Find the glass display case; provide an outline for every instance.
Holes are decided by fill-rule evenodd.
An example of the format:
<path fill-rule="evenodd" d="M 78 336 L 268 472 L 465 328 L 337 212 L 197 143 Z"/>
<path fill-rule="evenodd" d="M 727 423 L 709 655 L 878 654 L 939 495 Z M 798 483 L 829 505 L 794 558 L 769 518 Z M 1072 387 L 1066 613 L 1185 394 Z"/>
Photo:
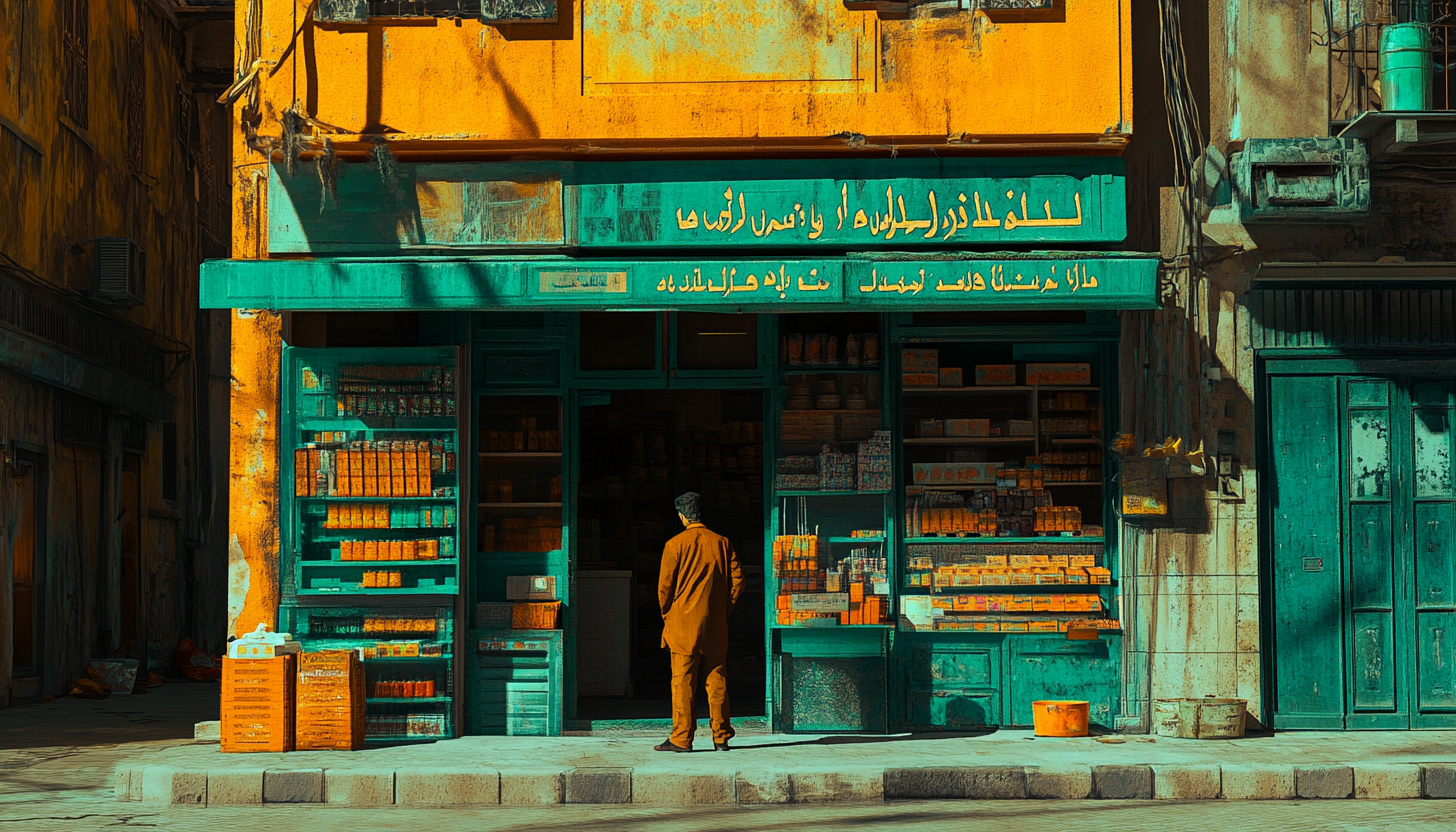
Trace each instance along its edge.
<path fill-rule="evenodd" d="M 456 392 L 454 350 L 427 349 L 390 351 L 289 348 L 291 422 L 285 478 L 291 481 L 290 535 L 286 546 L 285 595 L 371 595 L 454 594 L 458 591 L 459 550 Z"/>
<path fill-rule="evenodd" d="M 1105 467 L 1101 388 L 1095 354 L 1084 360 L 1010 360 L 1020 352 L 1011 345 L 946 344 L 905 346 L 901 352 L 904 508 L 905 529 L 901 613 L 908 629 L 1004 633 L 1118 629 L 1110 609 L 1112 575 L 1104 555 Z"/>
<path fill-rule="evenodd" d="M 360 650 L 365 664 L 367 741 L 431 740 L 454 736 L 454 596 L 459 592 L 461 537 L 456 351 L 452 348 L 380 349 L 285 349 L 283 476 L 285 501 L 280 573 L 282 596 L 280 627 L 293 634 L 305 650 L 350 649 Z"/>
<path fill-rule="evenodd" d="M 775 621 L 778 627 L 887 626 L 893 622 L 889 500 L 893 482 L 891 433 L 885 429 L 885 388 L 881 369 L 879 315 L 789 315 L 782 320 L 779 370 L 781 374 L 773 478 L 774 506 L 771 567 L 776 590 Z"/>

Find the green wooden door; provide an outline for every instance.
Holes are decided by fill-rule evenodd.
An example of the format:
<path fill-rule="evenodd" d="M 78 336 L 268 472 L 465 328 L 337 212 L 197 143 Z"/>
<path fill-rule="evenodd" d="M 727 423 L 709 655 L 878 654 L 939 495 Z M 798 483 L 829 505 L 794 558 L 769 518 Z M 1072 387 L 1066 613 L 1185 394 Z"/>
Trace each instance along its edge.
<path fill-rule="evenodd" d="M 1416 728 L 1456 726 L 1456 486 L 1453 482 L 1453 411 L 1456 407 L 1456 382 L 1430 377 L 1270 376 L 1269 488 L 1267 517 L 1273 591 L 1274 719 L 1277 728 Z"/>
<path fill-rule="evenodd" d="M 1449 376 L 1443 380 L 1417 379 L 1410 386 L 1409 434 L 1411 467 L 1410 541 L 1414 551 L 1414 612 L 1416 641 L 1413 727 L 1450 727 L 1456 724 L 1456 476 L 1452 476 L 1456 445 L 1453 417 L 1456 413 L 1456 383 Z"/>

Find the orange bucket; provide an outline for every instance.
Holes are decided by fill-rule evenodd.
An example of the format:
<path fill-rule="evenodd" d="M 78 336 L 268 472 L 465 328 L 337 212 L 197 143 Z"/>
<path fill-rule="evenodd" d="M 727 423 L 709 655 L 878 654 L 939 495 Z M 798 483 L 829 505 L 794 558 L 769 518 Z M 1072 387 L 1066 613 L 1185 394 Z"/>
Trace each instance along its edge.
<path fill-rule="evenodd" d="M 1085 701 L 1057 700 L 1041 700 L 1033 702 L 1034 735 L 1038 736 L 1051 737 L 1082 737 L 1088 735 L 1089 702 Z"/>

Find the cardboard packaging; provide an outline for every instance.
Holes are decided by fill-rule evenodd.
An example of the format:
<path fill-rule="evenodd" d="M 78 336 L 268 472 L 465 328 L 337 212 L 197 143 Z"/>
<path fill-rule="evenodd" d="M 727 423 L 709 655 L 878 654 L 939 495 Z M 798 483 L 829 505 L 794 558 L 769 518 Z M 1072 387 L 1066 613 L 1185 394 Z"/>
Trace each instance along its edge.
<path fill-rule="evenodd" d="M 1016 382 L 1016 364 L 996 364 L 992 365 L 975 365 L 975 385 L 990 386 L 1014 386 Z"/>

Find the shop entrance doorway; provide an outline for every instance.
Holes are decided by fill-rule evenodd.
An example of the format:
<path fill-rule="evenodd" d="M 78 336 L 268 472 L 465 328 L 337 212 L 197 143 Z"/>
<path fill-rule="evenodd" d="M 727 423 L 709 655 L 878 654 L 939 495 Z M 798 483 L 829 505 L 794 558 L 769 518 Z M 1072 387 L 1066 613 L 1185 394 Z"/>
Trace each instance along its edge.
<path fill-rule="evenodd" d="M 1353 364 L 1343 373 L 1308 374 L 1314 362 L 1293 362 L 1288 371 L 1271 361 L 1268 378 L 1268 476 L 1264 484 L 1272 593 L 1273 723 L 1276 728 L 1313 729 L 1449 728 L 1456 725 L 1456 492 L 1456 429 L 1456 384 L 1451 363 L 1429 364 L 1425 368 Z"/>
<path fill-rule="evenodd" d="M 747 582 L 730 619 L 729 696 L 734 717 L 764 715 L 765 657 L 763 578 L 764 494 L 763 394 L 762 390 L 614 390 L 603 404 L 584 405 L 580 412 L 580 459 L 577 489 L 576 683 L 578 719 L 591 720 L 667 718 L 670 714 L 669 655 L 661 645 L 662 625 L 657 590 L 663 544 L 683 529 L 672 504 L 675 496 L 691 490 L 702 495 L 704 524 L 732 541 Z M 699 717 L 707 716 L 706 696 L 699 695 Z"/>

